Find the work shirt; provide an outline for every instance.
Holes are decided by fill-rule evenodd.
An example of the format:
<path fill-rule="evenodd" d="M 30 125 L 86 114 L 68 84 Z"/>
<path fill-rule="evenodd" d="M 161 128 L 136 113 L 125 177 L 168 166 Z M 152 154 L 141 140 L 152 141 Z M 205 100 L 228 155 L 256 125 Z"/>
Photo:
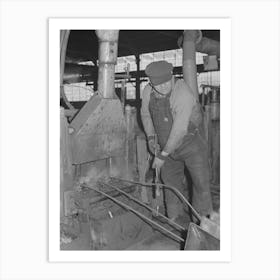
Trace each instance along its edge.
<path fill-rule="evenodd" d="M 171 92 L 170 96 L 168 95 L 163 97 L 159 96 L 157 97 L 158 99 L 165 98 L 169 98 L 170 107 L 172 116 L 172 126 L 166 143 L 164 147 L 160 147 L 169 154 L 175 151 L 182 143 L 185 135 L 187 135 L 190 122 L 198 126 L 201 122 L 202 118 L 199 106 L 189 86 L 182 80 L 178 80 L 175 84 Z M 141 115 L 143 124 L 146 132 L 147 136 L 153 135 L 155 134 L 155 130 L 151 112 L 149 107 L 151 96 L 151 94 L 155 94 L 152 88 L 149 84 L 143 89 L 142 100 Z"/>

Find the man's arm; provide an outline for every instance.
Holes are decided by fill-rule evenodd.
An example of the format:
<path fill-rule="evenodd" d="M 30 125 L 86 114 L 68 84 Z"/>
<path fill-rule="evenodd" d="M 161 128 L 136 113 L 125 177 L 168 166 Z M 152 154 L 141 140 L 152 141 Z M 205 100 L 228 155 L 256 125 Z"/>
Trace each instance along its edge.
<path fill-rule="evenodd" d="M 173 115 L 173 123 L 169 137 L 167 142 L 163 150 L 163 154 L 169 154 L 175 151 L 182 143 L 183 137 L 187 134 L 189 122 L 192 110 L 194 105 L 195 105 L 195 101 L 191 93 L 191 89 L 186 85 L 184 81 L 180 80 L 176 84 L 172 94 L 171 107 Z"/>
<path fill-rule="evenodd" d="M 150 85 L 146 85 L 143 91 L 142 96 L 141 116 L 142 121 L 146 135 L 147 137 L 151 136 L 155 134 L 155 132 L 149 109 L 149 103 L 150 99 L 151 87 Z"/>

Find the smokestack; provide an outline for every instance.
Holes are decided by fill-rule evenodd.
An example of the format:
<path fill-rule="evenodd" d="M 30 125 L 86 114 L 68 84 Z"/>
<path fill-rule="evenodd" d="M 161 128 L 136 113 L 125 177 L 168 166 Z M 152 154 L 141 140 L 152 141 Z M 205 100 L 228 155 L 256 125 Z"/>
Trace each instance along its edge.
<path fill-rule="evenodd" d="M 98 61 L 99 65 L 98 76 L 98 92 L 103 98 L 112 99 L 117 98 L 115 94 L 115 89 L 114 85 L 115 77 L 115 66 L 117 62 L 118 40 L 119 30 L 96 30 L 96 34 L 99 40 L 99 48 Z"/>

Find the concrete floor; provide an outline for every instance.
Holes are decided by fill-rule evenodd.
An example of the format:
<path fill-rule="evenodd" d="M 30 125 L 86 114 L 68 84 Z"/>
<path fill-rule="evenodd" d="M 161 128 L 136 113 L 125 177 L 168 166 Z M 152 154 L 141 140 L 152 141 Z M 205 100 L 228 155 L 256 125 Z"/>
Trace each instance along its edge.
<path fill-rule="evenodd" d="M 129 247 L 125 250 L 148 250 L 146 251 L 153 250 L 182 250 L 184 246 L 184 244 L 180 244 L 180 242 L 173 239 L 172 238 L 167 236 L 156 230 L 155 230 L 152 235 Z M 220 196 L 219 191 L 216 191 L 212 193 L 213 204 L 213 208 L 217 211 L 220 207 Z M 186 228 L 188 228 L 188 223 L 189 225 L 190 220 L 183 220 L 183 219 L 178 223 L 181 225 Z M 165 224 L 159 223 L 178 235 L 180 235 L 180 233 L 171 229 L 173 228 Z"/>
<path fill-rule="evenodd" d="M 126 237 L 123 241 L 122 239 L 123 244 L 120 244 L 120 239 L 116 243 L 120 245 L 116 247 L 106 248 L 106 247 L 100 250 L 143 250 L 147 251 L 154 250 L 182 250 L 185 245 L 168 236 L 159 231 L 156 227 L 152 227 L 144 223 L 146 230 L 143 229 L 143 234 L 136 233 L 138 238 L 132 236 L 130 242 L 128 242 Z M 69 244 L 65 244 L 61 246 L 61 250 L 92 250 L 91 245 L 91 240 L 89 234 L 85 234 L 85 232 L 89 232 L 89 229 L 85 228 L 80 236 L 75 240 Z M 135 230 L 133 223 L 137 218 L 133 213 L 129 213 L 124 216 L 124 222 L 116 221 L 117 224 L 122 224 L 123 226 L 121 230 L 118 230 L 116 225 L 112 227 L 117 231 L 124 232 L 130 232 L 132 229 Z M 215 210 L 219 209 L 220 202 L 219 193 L 220 192 L 216 192 L 213 196 L 213 205 Z M 190 219 L 185 217 L 189 216 L 186 212 L 183 218 L 177 222 L 185 228 L 187 229 Z M 178 231 L 174 230 L 174 228 L 165 223 L 158 221 L 159 225 L 160 224 L 180 237 L 183 234 Z M 132 216 L 129 220 L 127 215 Z M 112 233 L 112 229 L 108 231 Z M 142 229 L 143 225 L 139 227 Z M 184 239 L 187 237 L 183 237 Z"/>
<path fill-rule="evenodd" d="M 153 227 L 153 231 L 151 235 L 144 239 L 127 248 L 126 250 L 179 250 L 183 248 L 184 244 L 169 235 L 164 233 L 160 230 L 155 227 Z M 158 220 L 154 217 L 154 221 L 178 236 L 183 238 L 184 240 L 185 238 L 186 237 L 182 237 L 183 232 L 177 230 L 172 226 L 167 223 L 162 221 L 163 220 Z M 190 223 L 190 219 L 185 217 L 181 216 L 180 217 L 176 222 L 182 226 L 186 229 L 188 228 L 188 224 Z"/>
<path fill-rule="evenodd" d="M 157 232 L 155 232 L 152 236 L 145 239 L 140 242 L 137 243 L 132 246 L 128 247 L 126 250 L 175 250 L 180 250 L 181 245 L 180 244 L 180 243 L 170 238 L 165 236 L 161 233 Z"/>

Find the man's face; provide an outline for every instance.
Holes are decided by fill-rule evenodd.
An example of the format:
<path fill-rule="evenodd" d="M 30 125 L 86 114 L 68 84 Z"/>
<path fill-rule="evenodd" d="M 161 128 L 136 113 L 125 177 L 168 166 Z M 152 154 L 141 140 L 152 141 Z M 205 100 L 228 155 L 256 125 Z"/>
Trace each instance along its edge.
<path fill-rule="evenodd" d="M 170 93 L 172 89 L 172 80 L 170 80 L 166 82 L 155 86 L 154 87 L 156 91 L 163 95 L 166 95 Z"/>

